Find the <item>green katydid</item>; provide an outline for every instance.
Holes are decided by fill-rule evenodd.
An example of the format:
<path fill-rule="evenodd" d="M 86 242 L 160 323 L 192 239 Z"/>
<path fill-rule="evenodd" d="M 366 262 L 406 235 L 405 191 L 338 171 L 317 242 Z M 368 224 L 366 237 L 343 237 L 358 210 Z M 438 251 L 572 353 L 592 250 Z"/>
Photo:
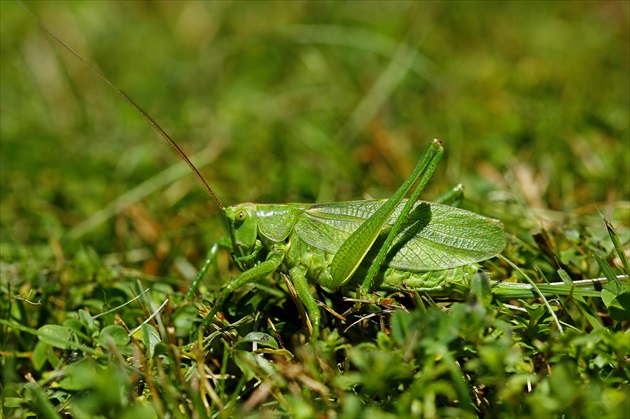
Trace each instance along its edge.
<path fill-rule="evenodd" d="M 505 236 L 501 222 L 464 210 L 441 204 L 417 201 L 417 197 L 431 177 L 443 154 L 442 142 L 433 140 L 409 177 L 390 199 L 319 204 L 263 204 L 245 203 L 225 208 L 217 201 L 227 219 L 234 259 L 243 271 L 222 288 L 202 326 L 208 326 L 225 301 L 233 291 L 245 285 L 263 279 L 274 272 L 281 271 L 288 275 L 313 324 L 312 338 L 317 338 L 320 325 L 319 308 L 308 285 L 309 280 L 329 289 L 336 289 L 348 283 L 356 274 L 363 279 L 361 285 L 362 293 L 373 289 L 375 279 L 379 285 L 427 291 L 443 291 L 450 285 L 444 281 L 444 274 L 471 273 L 476 269 L 465 270 L 473 264 L 495 256 L 501 252 L 505 244 Z M 205 265 L 210 264 L 218 248 L 214 246 Z M 403 199 L 412 189 L 411 198 Z M 202 269 L 198 279 L 202 277 L 206 269 Z"/>
<path fill-rule="evenodd" d="M 229 227 L 229 243 L 235 263 L 243 272 L 228 282 L 218 294 L 210 311 L 200 326 L 207 329 L 232 292 L 247 284 L 254 283 L 277 271 L 288 275 L 313 325 L 312 338 L 316 339 L 320 330 L 321 317 L 317 303 L 310 289 L 309 282 L 330 289 L 357 284 L 361 294 L 381 288 L 421 291 L 446 294 L 465 283 L 477 270 L 476 263 L 497 256 L 505 246 L 506 238 L 500 221 L 447 205 L 418 201 L 419 195 L 432 176 L 443 155 L 442 143 L 436 140 L 431 143 L 404 184 L 387 200 L 356 201 L 325 204 L 260 204 L 248 203 L 225 207 L 189 159 L 164 130 L 132 100 L 64 42 L 56 36 L 27 10 L 46 32 L 82 62 L 140 113 L 176 151 L 201 181 L 222 211 Z M 221 246 L 214 244 L 206 261 L 188 295 L 192 296 Z M 510 292 L 505 292 L 505 298 L 510 298 Z"/>

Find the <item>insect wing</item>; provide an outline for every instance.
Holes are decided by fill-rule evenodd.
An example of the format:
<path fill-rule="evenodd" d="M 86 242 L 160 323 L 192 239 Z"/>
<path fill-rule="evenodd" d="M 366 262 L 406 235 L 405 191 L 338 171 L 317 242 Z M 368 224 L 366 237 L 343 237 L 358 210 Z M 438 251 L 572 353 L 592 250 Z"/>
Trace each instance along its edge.
<path fill-rule="evenodd" d="M 392 245 L 383 265 L 409 271 L 428 271 L 448 269 L 466 265 L 488 259 L 500 253 L 506 245 L 502 222 L 461 209 L 441 204 L 418 201 L 403 224 Z M 316 205 L 305 211 L 296 224 L 295 229 L 300 238 L 310 245 L 329 252 L 334 253 L 354 230 L 383 204 L 385 200 L 357 201 Z M 378 250 L 405 203 L 404 200 L 390 217 L 379 237 L 366 257 L 365 263 L 369 263 Z"/>

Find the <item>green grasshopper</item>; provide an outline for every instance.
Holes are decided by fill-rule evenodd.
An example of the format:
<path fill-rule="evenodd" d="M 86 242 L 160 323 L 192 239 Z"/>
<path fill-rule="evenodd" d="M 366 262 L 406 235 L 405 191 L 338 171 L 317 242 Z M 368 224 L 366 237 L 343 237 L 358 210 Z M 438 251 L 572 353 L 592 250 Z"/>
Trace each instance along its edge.
<path fill-rule="evenodd" d="M 474 264 L 498 255 L 506 245 L 502 222 L 464 210 L 441 204 L 418 201 L 418 196 L 433 174 L 443 155 L 443 148 L 440 140 L 435 140 L 427 148 L 411 174 L 389 200 L 373 200 L 318 204 L 263 204 L 247 203 L 225 207 L 214 197 L 228 223 L 233 259 L 243 272 L 230 281 L 223 287 L 201 327 L 207 327 L 232 292 L 247 284 L 254 283 L 277 271 L 287 274 L 306 310 L 312 324 L 312 339 L 317 339 L 321 321 L 319 308 L 309 286 L 309 281 L 331 290 L 359 280 L 361 296 L 376 287 L 423 291 L 448 292 L 450 283 L 446 279 L 472 275 L 477 270 Z M 219 246 L 214 246 L 196 281 L 199 281 L 216 254 Z M 410 199 L 404 199 L 410 191 Z"/>
<path fill-rule="evenodd" d="M 243 271 L 222 288 L 199 329 L 207 329 L 232 293 L 247 284 L 255 283 L 276 272 L 286 274 L 305 308 L 312 325 L 311 339 L 317 339 L 321 325 L 321 315 L 309 283 L 331 290 L 350 285 L 358 286 L 360 298 L 377 289 L 387 289 L 427 292 L 444 296 L 461 289 L 478 270 L 477 263 L 500 254 L 507 242 L 501 221 L 444 204 L 419 201 L 419 195 L 432 176 L 444 153 L 441 141 L 435 140 L 430 144 L 405 182 L 389 199 L 343 202 L 324 204 L 263 204 L 247 203 L 225 207 L 189 159 L 165 131 L 131 99 L 63 41 L 46 28 L 45 24 L 24 8 L 46 32 L 83 63 L 141 114 L 174 149 L 201 181 L 223 213 L 229 229 L 229 239 L 216 244 L 209 250 L 207 259 L 186 296 L 191 299 L 221 246 L 230 248 L 235 264 Z M 503 295 L 507 298 L 517 296 L 507 291 Z"/>

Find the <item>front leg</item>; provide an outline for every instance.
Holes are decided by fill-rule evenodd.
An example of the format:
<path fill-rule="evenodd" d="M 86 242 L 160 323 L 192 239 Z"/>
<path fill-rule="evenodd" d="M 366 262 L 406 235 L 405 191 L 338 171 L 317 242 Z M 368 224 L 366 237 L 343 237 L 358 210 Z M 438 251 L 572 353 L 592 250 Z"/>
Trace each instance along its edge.
<path fill-rule="evenodd" d="M 286 253 L 286 246 L 283 244 L 274 246 L 265 260 L 252 268 L 245 271 L 238 275 L 226 284 L 217 297 L 212 308 L 209 313 L 204 319 L 199 329 L 207 329 L 211 324 L 213 319 L 232 292 L 247 284 L 263 279 L 276 270 L 282 262 Z"/>

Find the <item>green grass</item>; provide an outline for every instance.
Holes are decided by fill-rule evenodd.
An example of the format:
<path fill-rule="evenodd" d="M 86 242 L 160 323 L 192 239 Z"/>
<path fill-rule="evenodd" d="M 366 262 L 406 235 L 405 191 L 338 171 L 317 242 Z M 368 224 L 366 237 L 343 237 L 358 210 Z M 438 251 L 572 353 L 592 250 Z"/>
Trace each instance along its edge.
<path fill-rule="evenodd" d="M 307 333 L 281 276 L 233 294 L 222 310 L 228 328 L 212 334 L 202 351 L 189 340 L 222 284 L 238 272 L 224 252 L 192 302 L 183 298 L 212 244 L 225 233 L 218 209 L 176 155 L 134 111 L 59 45 L 54 43 L 16 3 L 1 1 L 0 330 L 3 415 L 8 417 L 70 415 L 79 417 L 200 416 L 320 417 L 553 416 L 624 417 L 630 409 L 630 352 L 628 282 L 608 283 L 600 296 L 496 301 L 478 276 L 463 301 L 435 301 L 425 294 L 383 295 L 379 304 L 352 305 L 353 288 L 330 294 L 313 287 L 324 304 L 347 317 L 346 323 L 327 313 L 321 341 L 307 345 Z M 427 143 L 435 136 L 445 142 L 446 156 L 422 198 L 430 200 L 458 182 L 465 186 L 464 207 L 504 221 L 509 241 L 503 255 L 520 269 L 498 258 L 483 263 L 484 272 L 493 280 L 525 282 L 522 272 L 538 283 L 626 275 L 630 233 L 630 8 L 627 2 L 226 3 L 106 2 L 26 3 L 49 27 L 140 104 L 195 159 L 222 202 L 326 202 L 390 196 L 410 172 Z M 602 214 L 614 224 L 615 234 L 608 233 Z M 155 313 L 131 338 L 126 335 Z"/>

